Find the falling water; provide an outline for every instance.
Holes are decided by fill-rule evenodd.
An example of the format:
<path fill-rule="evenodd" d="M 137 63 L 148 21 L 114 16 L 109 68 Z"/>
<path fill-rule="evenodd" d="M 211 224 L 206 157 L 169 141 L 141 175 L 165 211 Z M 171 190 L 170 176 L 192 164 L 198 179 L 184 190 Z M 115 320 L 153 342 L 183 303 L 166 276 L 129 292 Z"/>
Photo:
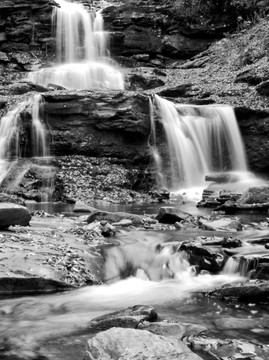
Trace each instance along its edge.
<path fill-rule="evenodd" d="M 42 95 L 38 94 L 31 98 L 22 102 L 13 109 L 8 112 L 1 120 L 0 125 L 0 171 L 1 169 L 0 184 L 1 184 L 15 163 L 17 163 L 18 159 L 31 157 L 45 157 L 49 156 L 49 143 L 48 138 L 49 132 L 48 132 L 40 114 L 40 109 L 43 102 Z M 31 151 L 29 152 L 30 149 L 28 143 L 25 144 L 26 148 L 20 143 L 21 137 L 20 132 L 22 128 L 27 132 L 27 128 L 28 124 L 25 123 L 25 114 L 30 111 L 32 120 L 31 123 L 31 128 L 30 135 L 32 147 Z M 19 171 L 22 175 L 22 170 Z"/>
<path fill-rule="evenodd" d="M 100 10 L 95 15 L 88 13 L 82 4 L 61 0 L 57 0 L 59 7 L 54 7 L 52 18 L 53 28 L 56 29 L 56 44 L 57 58 L 60 65 L 54 66 L 50 68 L 45 68 L 29 74 L 29 79 L 33 82 L 45 86 L 52 84 L 59 85 L 69 89 L 94 89 L 99 88 L 124 89 L 124 80 L 120 71 L 116 68 L 116 64 L 109 58 L 109 54 L 107 48 L 107 37 L 103 27 L 103 20 Z"/>
<path fill-rule="evenodd" d="M 233 110 L 230 106 L 205 106 L 177 105 L 156 95 L 155 98 L 155 103 L 159 112 L 159 117 L 165 129 L 168 145 L 171 182 L 171 189 L 176 190 L 203 185 L 205 175 L 215 171 L 223 171 L 227 170 L 227 159 L 228 157 L 230 170 L 234 171 L 247 172 L 247 162 L 241 137 Z"/>
<path fill-rule="evenodd" d="M 164 181 L 162 173 L 162 161 L 156 145 L 156 132 L 155 125 L 154 112 L 154 108 L 153 103 L 151 98 L 149 98 L 150 119 L 151 125 L 151 131 L 149 139 L 149 144 L 151 152 L 152 158 L 153 158 L 156 170 L 156 174 L 157 184 L 160 188 L 164 186 Z"/>

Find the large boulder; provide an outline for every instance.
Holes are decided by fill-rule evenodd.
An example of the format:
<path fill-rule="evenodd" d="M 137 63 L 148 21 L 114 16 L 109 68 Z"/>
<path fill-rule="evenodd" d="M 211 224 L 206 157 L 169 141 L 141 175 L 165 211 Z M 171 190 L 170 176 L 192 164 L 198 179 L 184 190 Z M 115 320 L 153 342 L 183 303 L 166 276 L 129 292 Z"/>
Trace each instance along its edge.
<path fill-rule="evenodd" d="M 29 210 L 25 207 L 23 206 L 11 203 L 0 203 L 0 228 L 7 228 L 12 225 L 28 226 L 31 219 L 31 215 Z"/>
<path fill-rule="evenodd" d="M 155 335 L 148 331 L 144 330 L 113 328 L 99 333 L 88 341 L 83 360 L 96 360 L 100 359 L 105 360 L 112 360 L 116 359 L 127 360 L 143 359 L 152 360 L 179 360 L 201 360 L 201 357 L 195 354 L 181 341 L 174 338 L 167 338 L 163 336 Z"/>
<path fill-rule="evenodd" d="M 199 267 L 200 270 L 206 270 L 214 273 L 219 271 L 223 268 L 224 262 L 224 256 L 218 252 L 212 250 L 207 247 L 194 243 L 183 243 L 180 247 L 179 251 L 185 251 L 188 255 L 188 259 L 191 265 L 195 265 Z"/>
<path fill-rule="evenodd" d="M 191 216 L 190 214 L 179 209 L 174 207 L 170 207 L 166 206 L 167 207 L 161 207 L 156 217 L 156 218 L 160 223 L 173 224 L 180 221 L 185 220 Z"/>

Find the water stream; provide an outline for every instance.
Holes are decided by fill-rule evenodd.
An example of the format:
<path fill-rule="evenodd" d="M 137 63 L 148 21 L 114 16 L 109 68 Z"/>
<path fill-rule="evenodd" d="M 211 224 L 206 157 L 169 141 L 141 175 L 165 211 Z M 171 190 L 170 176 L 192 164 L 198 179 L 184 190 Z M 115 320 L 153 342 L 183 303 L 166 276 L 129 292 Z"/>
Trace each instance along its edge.
<path fill-rule="evenodd" d="M 85 7 L 79 3 L 62 0 L 55 0 L 59 7 L 54 7 L 52 18 L 52 26 L 55 30 L 56 38 L 56 48 L 58 64 L 52 67 L 45 68 L 29 74 L 29 80 L 40 85 L 47 86 L 51 84 L 55 84 L 68 89 L 102 89 L 106 88 L 113 89 L 124 89 L 124 78 L 116 63 L 110 58 L 107 43 L 107 36 L 103 26 L 103 19 L 100 11 L 93 13 L 89 13 Z"/>
<path fill-rule="evenodd" d="M 247 162 L 243 143 L 236 120 L 233 108 L 226 105 L 202 106 L 198 106 L 179 104 L 175 104 L 155 94 L 154 104 L 156 105 L 157 118 L 163 125 L 167 137 L 168 155 L 165 165 L 161 159 L 161 155 L 157 150 L 156 146 L 153 147 L 155 160 L 158 173 L 166 174 L 166 180 L 162 185 L 166 186 L 174 191 L 181 189 L 188 189 L 198 187 L 205 186 L 204 177 L 213 172 L 235 171 L 243 174 L 241 177 L 248 177 L 247 172 Z M 162 179 L 165 179 L 164 174 Z"/>

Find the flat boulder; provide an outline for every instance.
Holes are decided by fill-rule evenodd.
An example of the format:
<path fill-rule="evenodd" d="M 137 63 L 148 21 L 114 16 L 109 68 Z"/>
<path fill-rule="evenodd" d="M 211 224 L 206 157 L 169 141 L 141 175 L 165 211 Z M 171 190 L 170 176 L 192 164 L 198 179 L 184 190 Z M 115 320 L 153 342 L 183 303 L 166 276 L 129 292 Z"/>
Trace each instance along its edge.
<path fill-rule="evenodd" d="M 243 283 L 226 285 L 222 287 L 214 290 L 207 294 L 211 297 L 228 300 L 232 300 L 244 302 L 251 302 L 256 303 L 265 302 L 269 300 L 269 282 L 265 280 L 249 280 Z"/>
<path fill-rule="evenodd" d="M 118 359 L 123 360 L 145 359 L 150 360 L 179 360 L 202 360 L 201 357 L 193 353 L 186 344 L 176 338 L 172 338 L 156 335 L 146 330 L 126 329 L 118 328 L 114 327 L 106 331 L 98 333 L 97 335 L 88 340 L 83 360 L 93 360 L 97 359 L 110 360 Z"/>
<path fill-rule="evenodd" d="M 158 315 L 152 306 L 144 305 L 136 305 L 131 307 L 111 313 L 103 315 L 99 317 L 92 319 L 89 324 L 89 329 L 96 331 L 107 330 L 113 327 L 132 328 L 136 328 L 141 323 L 145 321 L 151 322 L 156 320 Z"/>
<path fill-rule="evenodd" d="M 161 223 L 169 224 L 173 224 L 180 221 L 185 220 L 191 216 L 192 215 L 188 213 L 180 210 L 180 209 L 173 207 L 161 207 L 158 214 L 157 213 L 156 220 L 157 220 Z"/>
<path fill-rule="evenodd" d="M 12 225 L 28 226 L 31 219 L 31 215 L 29 210 L 25 207 L 23 206 L 11 203 L 0 203 L 0 228 L 7 228 Z"/>
<path fill-rule="evenodd" d="M 239 221 L 235 219 L 222 217 L 223 218 L 214 218 L 210 219 L 202 218 L 199 219 L 199 227 L 205 229 L 205 230 L 220 231 L 226 231 L 233 232 L 242 231 L 242 225 Z"/>
<path fill-rule="evenodd" d="M 139 215 L 129 213 L 119 212 L 115 212 L 97 211 L 89 216 L 87 220 L 88 223 L 91 223 L 96 220 L 101 221 L 101 220 L 105 220 L 112 223 L 118 223 L 122 221 L 123 220 L 131 220 L 130 226 L 131 225 L 141 225 L 143 220 L 141 216 Z"/>

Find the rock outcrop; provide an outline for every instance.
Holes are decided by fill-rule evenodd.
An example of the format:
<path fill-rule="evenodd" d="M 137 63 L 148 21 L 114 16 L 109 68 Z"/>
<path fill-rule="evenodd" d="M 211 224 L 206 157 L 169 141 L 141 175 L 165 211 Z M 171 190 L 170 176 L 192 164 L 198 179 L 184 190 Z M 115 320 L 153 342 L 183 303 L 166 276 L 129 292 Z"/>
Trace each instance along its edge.
<path fill-rule="evenodd" d="M 29 210 L 26 207 L 12 203 L 6 203 L 2 202 L 4 203 L 0 203 L 0 228 L 2 229 L 7 228 L 12 225 L 28 226 L 31 219 L 31 215 Z"/>

